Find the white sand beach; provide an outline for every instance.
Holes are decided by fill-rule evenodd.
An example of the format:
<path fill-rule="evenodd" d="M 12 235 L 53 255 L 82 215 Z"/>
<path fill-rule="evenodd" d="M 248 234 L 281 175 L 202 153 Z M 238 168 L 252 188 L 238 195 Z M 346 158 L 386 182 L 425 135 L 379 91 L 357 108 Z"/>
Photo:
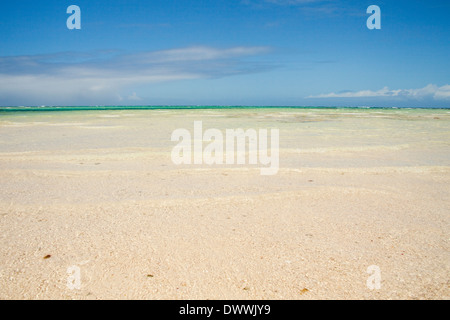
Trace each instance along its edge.
<path fill-rule="evenodd" d="M 368 110 L 278 110 L 172 110 L 27 113 L 0 115 L 0 299 L 382 299 L 450 299 L 450 112 L 443 110 Z M 278 128 L 280 132 L 280 170 L 275 176 L 262 176 L 258 165 L 173 165 L 169 154 L 175 143 L 170 140 L 171 132 L 179 127 L 191 130 L 194 120 L 202 120 L 205 128 Z M 381 288 L 372 290 L 367 287 L 367 268 L 374 265 L 381 271 Z M 80 269 L 80 288 L 68 287 L 69 269 L 72 265 Z"/>

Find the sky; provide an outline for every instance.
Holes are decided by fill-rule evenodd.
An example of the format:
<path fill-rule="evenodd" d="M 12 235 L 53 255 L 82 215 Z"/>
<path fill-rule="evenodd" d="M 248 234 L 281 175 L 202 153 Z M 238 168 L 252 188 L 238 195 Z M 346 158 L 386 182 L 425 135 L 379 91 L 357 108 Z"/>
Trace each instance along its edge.
<path fill-rule="evenodd" d="M 92 105 L 243 105 L 272 106 L 367 106 L 390 107 L 450 107 L 450 1 L 434 0 L 425 1 L 381 0 L 359 1 L 337 0 L 72 0 L 22 1 L 3 1 L 0 8 L 0 106 L 43 105 L 87 106 Z M 369 29 L 366 23 L 371 14 L 366 11 L 370 5 L 377 5 L 381 11 L 381 29 Z M 66 22 L 71 15 L 66 12 L 70 4 L 80 7 L 81 29 L 69 29 Z"/>

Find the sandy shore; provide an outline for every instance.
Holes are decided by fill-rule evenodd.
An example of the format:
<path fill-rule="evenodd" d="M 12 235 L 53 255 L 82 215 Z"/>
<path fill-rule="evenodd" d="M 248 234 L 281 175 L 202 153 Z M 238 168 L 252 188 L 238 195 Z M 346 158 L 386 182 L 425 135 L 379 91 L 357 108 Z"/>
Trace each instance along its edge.
<path fill-rule="evenodd" d="M 435 131 L 429 130 L 426 139 L 416 137 L 418 123 L 398 123 L 398 127 L 412 133 L 393 137 L 388 130 L 370 138 L 372 148 L 352 149 L 355 144 L 347 140 L 341 149 L 325 149 L 337 144 L 320 136 L 307 135 L 318 128 L 287 134 L 289 127 L 281 131 L 280 170 L 276 176 L 261 176 L 258 168 L 247 166 L 175 166 L 170 161 L 170 133 L 173 128 L 192 125 L 192 119 L 174 114 L 176 125 L 168 127 L 161 117 L 158 131 L 149 138 L 149 147 L 144 147 L 145 139 L 132 142 L 119 139 L 156 128 L 143 121 L 132 128 L 122 120 L 103 122 L 116 127 L 99 133 L 88 125 L 79 123 L 87 120 L 81 115 L 56 122 L 45 117 L 24 121 L 7 119 L 0 126 L 2 135 L 0 155 L 0 299 L 450 299 L 450 251 L 450 190 L 449 141 L 449 119 L 441 115 Z M 372 291 L 367 286 L 367 267 L 377 265 L 381 271 L 381 289 Z M 67 269 L 74 266 L 80 269 L 80 288 L 69 288 Z M 350 124 L 340 122 L 333 125 L 337 132 Z M 230 125 L 227 119 L 214 123 L 217 127 Z M 306 141 L 310 145 L 295 148 L 296 141 Z M 386 147 L 386 140 L 394 142 Z"/>

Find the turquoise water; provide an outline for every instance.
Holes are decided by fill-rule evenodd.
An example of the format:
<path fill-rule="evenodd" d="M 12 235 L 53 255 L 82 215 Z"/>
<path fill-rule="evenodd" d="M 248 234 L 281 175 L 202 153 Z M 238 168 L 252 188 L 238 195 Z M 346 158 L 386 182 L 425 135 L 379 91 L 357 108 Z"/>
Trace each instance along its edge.
<path fill-rule="evenodd" d="M 396 110 L 400 109 L 405 110 L 420 110 L 427 109 L 429 110 L 450 109 L 450 108 L 405 108 L 389 107 L 391 108 L 381 107 L 327 107 L 317 106 L 313 107 L 309 106 L 11 106 L 9 107 L 0 107 L 0 113 L 11 112 L 41 112 L 64 111 L 80 111 L 113 110 L 194 110 L 217 109 L 286 109 L 319 109 L 342 110 Z"/>

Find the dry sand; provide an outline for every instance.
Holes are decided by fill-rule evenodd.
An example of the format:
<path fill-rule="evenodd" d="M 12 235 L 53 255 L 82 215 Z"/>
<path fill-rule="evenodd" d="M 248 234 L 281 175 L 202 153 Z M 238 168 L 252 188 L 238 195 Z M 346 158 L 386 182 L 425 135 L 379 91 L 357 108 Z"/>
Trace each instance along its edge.
<path fill-rule="evenodd" d="M 338 150 L 287 147 L 280 155 L 281 168 L 277 176 L 261 176 L 259 168 L 247 166 L 175 166 L 170 161 L 170 126 L 149 138 L 155 145 L 166 135 L 165 146 L 144 147 L 133 143 L 105 146 L 106 142 L 119 140 L 130 127 L 127 123 L 99 136 L 80 126 L 79 119 L 58 119 L 59 126 L 45 116 L 32 122 L 5 120 L 0 126 L 3 147 L 0 151 L 0 299 L 449 299 L 450 255 L 449 251 L 450 167 L 448 162 L 449 146 L 441 137 L 448 137 L 450 120 L 441 115 L 435 149 L 431 147 L 433 136 L 423 145 L 407 135 L 397 137 L 396 147 L 356 150 L 345 148 Z M 377 265 L 381 271 L 381 289 L 372 291 L 367 286 L 367 267 Z M 68 288 L 68 267 L 80 267 L 81 285 L 80 289 Z M 175 118 L 186 127 L 192 124 L 192 119 L 174 114 Z M 420 156 L 411 158 L 411 154 L 422 155 L 420 148 L 425 148 L 430 161 L 424 163 Z M 372 140 L 384 145 L 388 137 L 381 134 Z M 143 122 L 131 134 L 142 134 Z M 318 136 L 315 144 L 323 148 L 323 137 Z M 57 127 L 58 138 L 48 133 Z M 337 129 L 348 124 L 336 123 Z M 290 141 L 285 133 L 280 139 Z M 309 137 L 300 134 L 303 142 Z M 301 164 L 295 159 L 308 160 Z"/>

